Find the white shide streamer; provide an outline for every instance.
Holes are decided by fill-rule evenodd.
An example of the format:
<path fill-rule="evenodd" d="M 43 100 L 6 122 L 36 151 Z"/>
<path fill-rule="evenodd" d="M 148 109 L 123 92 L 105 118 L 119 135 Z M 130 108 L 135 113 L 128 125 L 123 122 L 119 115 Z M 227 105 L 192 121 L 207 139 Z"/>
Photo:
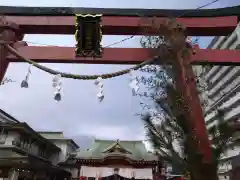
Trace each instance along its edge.
<path fill-rule="evenodd" d="M 61 76 L 62 75 L 58 74 L 54 76 L 52 80 L 52 85 L 54 89 L 55 87 L 54 98 L 56 101 L 60 101 L 61 99 L 61 93 L 62 87 Z"/>
<path fill-rule="evenodd" d="M 98 90 L 97 97 L 100 102 L 104 99 L 104 86 L 103 79 L 100 77 L 98 77 L 95 82 L 95 84 L 98 88 Z"/>

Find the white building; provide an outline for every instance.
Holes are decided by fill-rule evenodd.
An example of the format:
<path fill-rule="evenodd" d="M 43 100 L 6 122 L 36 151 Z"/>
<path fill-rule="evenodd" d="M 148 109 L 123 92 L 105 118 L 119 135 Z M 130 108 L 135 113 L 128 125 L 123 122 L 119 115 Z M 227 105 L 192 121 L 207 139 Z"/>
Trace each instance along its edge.
<path fill-rule="evenodd" d="M 224 119 L 229 122 L 240 121 L 240 66 L 203 66 L 204 74 L 204 78 L 208 86 L 208 90 L 202 94 L 207 94 L 209 100 L 207 105 L 204 110 L 205 114 L 205 120 L 207 125 L 210 126 L 215 125 L 218 112 L 217 110 L 221 110 L 224 114 Z M 240 49 L 240 23 L 232 34 L 228 36 L 215 37 L 210 44 L 208 48 L 219 49 Z M 223 155 L 223 159 L 222 163 L 219 168 L 219 173 L 223 175 L 220 179 L 228 179 L 229 177 L 224 173 L 231 169 L 231 157 L 233 157 L 240 154 L 240 143 L 239 146 L 236 146 L 229 150 Z"/>
<path fill-rule="evenodd" d="M 37 132 L 32 129 L 28 124 L 24 122 L 20 122 L 16 119 L 10 115 L 0 109 L 0 180 L 11 180 L 24 179 L 34 177 L 33 179 L 61 179 L 61 180 L 67 177 L 70 179 L 71 175 L 70 171 L 60 167 L 57 163 L 63 162 L 67 159 L 69 154 L 78 149 L 79 147 L 73 140 L 65 138 L 62 132 Z"/>

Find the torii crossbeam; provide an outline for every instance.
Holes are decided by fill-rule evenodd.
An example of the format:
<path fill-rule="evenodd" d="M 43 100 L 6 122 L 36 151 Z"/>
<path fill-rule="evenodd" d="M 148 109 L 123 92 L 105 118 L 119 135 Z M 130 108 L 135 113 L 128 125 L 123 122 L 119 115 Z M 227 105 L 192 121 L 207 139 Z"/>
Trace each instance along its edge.
<path fill-rule="evenodd" d="M 18 42 L 22 40 L 23 36 L 18 33 L 20 32 L 23 34 L 73 34 L 75 31 L 74 14 L 103 14 L 102 22 L 103 28 L 103 34 L 108 35 L 156 35 L 156 33 L 151 27 L 150 17 L 156 17 L 157 21 L 161 22 L 165 19 L 171 17 L 177 17 L 183 14 L 177 21 L 183 23 L 187 29 L 188 35 L 195 36 L 225 36 L 233 32 L 238 23 L 240 14 L 240 6 L 219 9 L 189 10 L 166 10 L 126 9 L 71 8 L 50 8 L 28 7 L 7 7 L 1 6 L 0 13 L 5 15 L 6 19 L 15 23 L 15 25 L 0 21 L 0 43 L 8 41 L 11 44 L 19 51 L 21 55 L 37 62 L 60 63 L 78 63 L 111 64 L 137 64 L 142 62 L 151 57 L 150 50 L 141 48 L 107 48 L 103 50 L 103 54 L 101 58 L 83 58 L 75 57 L 74 48 L 64 47 L 41 47 L 23 46 L 24 43 Z M 185 67 L 179 67 L 184 70 L 182 76 L 177 78 L 179 91 L 184 87 L 183 92 L 190 93 L 192 100 L 186 100 L 188 107 L 192 108 L 187 118 L 192 121 L 195 127 L 197 136 L 201 144 L 200 151 L 203 153 L 205 162 L 211 161 L 211 151 L 202 110 L 198 97 L 195 82 L 190 83 L 186 83 L 185 77 L 193 77 L 192 69 L 185 72 Z M 222 50 L 202 49 L 196 48 L 196 54 L 191 57 L 190 64 L 209 64 L 240 65 L 240 51 L 232 50 Z M 12 55 L 8 54 L 4 46 L 0 44 L 0 81 L 2 80 L 7 68 L 9 62 L 22 62 Z"/>

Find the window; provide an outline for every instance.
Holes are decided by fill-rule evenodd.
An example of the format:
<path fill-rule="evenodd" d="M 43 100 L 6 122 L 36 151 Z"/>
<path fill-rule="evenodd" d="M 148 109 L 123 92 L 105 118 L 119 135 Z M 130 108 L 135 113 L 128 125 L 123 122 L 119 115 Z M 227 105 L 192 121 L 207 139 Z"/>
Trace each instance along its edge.
<path fill-rule="evenodd" d="M 6 140 L 7 136 L 8 133 L 4 130 L 4 128 L 3 128 L 1 129 L 0 130 L 0 144 L 4 144 Z"/>
<path fill-rule="evenodd" d="M 24 139 L 22 137 L 20 140 L 20 147 L 23 148 L 24 146 Z"/>
<path fill-rule="evenodd" d="M 24 139 L 24 144 L 23 148 L 27 150 L 28 150 L 28 144 L 29 144 L 27 139 Z"/>
<path fill-rule="evenodd" d="M 32 152 L 32 143 L 30 141 L 29 146 L 29 152 Z"/>

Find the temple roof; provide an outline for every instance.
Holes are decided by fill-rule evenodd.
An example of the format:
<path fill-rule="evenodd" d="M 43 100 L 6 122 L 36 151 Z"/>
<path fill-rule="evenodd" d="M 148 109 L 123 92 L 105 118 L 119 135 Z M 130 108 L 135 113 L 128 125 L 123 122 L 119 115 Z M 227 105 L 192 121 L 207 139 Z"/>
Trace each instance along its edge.
<path fill-rule="evenodd" d="M 158 161 L 158 157 L 155 155 L 151 153 L 147 152 L 147 151 L 143 142 L 141 141 L 132 141 L 106 140 L 102 140 L 96 139 L 93 144 L 93 145 L 90 149 L 77 151 L 75 158 L 78 159 L 89 159 L 87 160 L 94 159 L 103 159 L 110 156 L 114 157 L 115 156 L 122 156 L 130 159 L 140 161 L 138 160 L 149 161 Z"/>
<path fill-rule="evenodd" d="M 19 123 L 19 121 L 15 118 L 6 112 L 1 109 L 0 110 L 0 123 Z"/>
<path fill-rule="evenodd" d="M 79 148 L 78 144 L 76 144 L 76 142 L 72 139 L 68 138 L 64 136 L 63 132 L 49 131 L 38 131 L 39 134 L 45 138 L 54 142 L 55 141 L 64 141 L 70 143 L 72 145 L 73 145 L 74 148 L 77 149 Z"/>

